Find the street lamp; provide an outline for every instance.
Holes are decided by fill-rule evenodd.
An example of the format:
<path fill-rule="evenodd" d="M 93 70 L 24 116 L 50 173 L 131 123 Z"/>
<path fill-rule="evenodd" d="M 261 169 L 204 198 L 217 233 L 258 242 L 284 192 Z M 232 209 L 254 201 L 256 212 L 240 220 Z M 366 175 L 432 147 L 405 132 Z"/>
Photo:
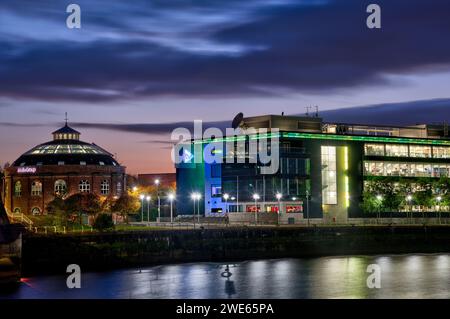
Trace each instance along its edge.
<path fill-rule="evenodd" d="M 150 204 L 151 196 L 147 196 L 146 198 L 147 202 L 147 219 L 148 223 L 150 221 L 149 218 L 149 208 Z"/>
<path fill-rule="evenodd" d="M 160 181 L 159 179 L 155 179 L 154 183 L 155 183 L 157 190 L 158 207 L 158 221 L 160 221 L 161 215 L 160 204 L 159 187 Z"/>
<path fill-rule="evenodd" d="M 200 223 L 200 201 L 201 197 L 202 197 L 200 193 L 196 193 L 196 198 L 198 202 L 197 208 L 198 210 L 198 215 L 197 213 L 198 219 L 198 223 Z"/>
<path fill-rule="evenodd" d="M 173 200 L 175 199 L 175 195 L 172 193 L 171 192 L 168 196 L 168 198 L 170 202 L 170 216 L 171 224 L 173 224 Z"/>
<path fill-rule="evenodd" d="M 193 209 L 193 214 L 194 228 L 195 226 L 195 219 L 196 211 L 196 207 L 195 203 L 197 199 L 198 198 L 197 193 L 192 193 L 191 195 L 191 199 L 192 199 L 194 204 Z"/>
<path fill-rule="evenodd" d="M 139 197 L 141 201 L 141 222 L 143 222 L 143 201 L 145 197 L 142 193 Z"/>
<path fill-rule="evenodd" d="M 412 209 L 411 202 L 413 198 L 412 195 L 407 195 L 406 199 L 408 203 L 408 209 L 407 216 L 409 211 L 410 218 L 412 221 Z"/>
<path fill-rule="evenodd" d="M 253 194 L 253 198 L 255 202 L 255 224 L 257 224 L 257 215 L 258 209 L 257 202 L 259 198 L 260 200 L 260 198 L 259 194 L 255 194 L 257 193 Z"/>
<path fill-rule="evenodd" d="M 381 213 L 381 207 L 383 198 L 382 195 L 378 194 L 376 197 L 376 198 L 378 202 L 377 219 L 377 224 L 378 224 Z"/>
<path fill-rule="evenodd" d="M 228 207 L 227 202 L 229 198 L 229 194 L 225 193 L 223 196 L 223 197 L 225 201 L 225 213 L 228 213 Z"/>
<path fill-rule="evenodd" d="M 442 197 L 441 196 L 437 196 L 436 200 L 438 205 L 438 221 L 440 225 L 441 223 L 441 218 L 440 203 L 442 199 Z"/>
<path fill-rule="evenodd" d="M 282 194 L 277 192 L 276 197 L 278 201 L 279 206 L 278 209 L 278 214 L 277 219 L 278 225 L 280 224 L 280 220 L 281 208 L 281 202 Z"/>
<path fill-rule="evenodd" d="M 138 186 L 134 186 L 132 189 L 133 192 L 136 192 L 138 188 L 136 187 Z"/>

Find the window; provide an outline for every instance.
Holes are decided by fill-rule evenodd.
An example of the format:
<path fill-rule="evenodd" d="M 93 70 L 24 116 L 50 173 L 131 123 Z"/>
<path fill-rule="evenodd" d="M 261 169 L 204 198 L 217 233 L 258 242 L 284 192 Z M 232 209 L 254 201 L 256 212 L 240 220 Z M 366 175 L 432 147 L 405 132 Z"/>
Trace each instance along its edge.
<path fill-rule="evenodd" d="M 33 207 L 31 211 L 32 215 L 41 215 L 41 211 L 40 208 L 36 207 Z"/>
<path fill-rule="evenodd" d="M 442 147 L 434 146 L 433 149 L 433 157 L 436 158 L 450 158 L 450 147 Z"/>
<path fill-rule="evenodd" d="M 383 144 L 366 144 L 364 145 L 365 155 L 368 156 L 384 156 L 385 154 L 385 145 Z"/>
<path fill-rule="evenodd" d="M 108 180 L 103 180 L 101 183 L 100 191 L 102 195 L 108 195 L 110 190 L 110 185 Z"/>
<path fill-rule="evenodd" d="M 397 157 L 408 157 L 408 145 L 394 144 L 386 144 L 386 156 Z"/>
<path fill-rule="evenodd" d="M 429 158 L 431 158 L 431 146 L 430 146 L 411 145 L 410 146 L 410 157 Z"/>
<path fill-rule="evenodd" d="M 20 181 L 18 181 L 15 183 L 14 192 L 14 196 L 16 197 L 20 197 L 21 195 L 22 189 L 22 185 Z"/>
<path fill-rule="evenodd" d="M 67 186 L 65 181 L 60 179 L 56 181 L 54 185 L 54 191 L 56 196 L 64 196 L 67 192 Z"/>
<path fill-rule="evenodd" d="M 421 177 L 448 177 L 450 173 L 450 164 L 430 164 L 418 163 L 377 162 L 366 161 L 364 164 L 364 174 L 370 176 L 398 176 Z"/>
<path fill-rule="evenodd" d="M 20 214 L 21 212 L 21 208 L 17 207 L 14 209 L 14 213 L 16 214 Z"/>
<path fill-rule="evenodd" d="M 58 165 L 62 166 L 63 165 L 66 163 L 63 161 L 58 161 Z"/>
<path fill-rule="evenodd" d="M 321 149 L 322 180 L 322 196 L 323 204 L 337 204 L 337 187 L 336 164 L 336 147 L 332 146 L 322 146 Z"/>
<path fill-rule="evenodd" d="M 34 181 L 31 186 L 31 196 L 41 196 L 42 194 L 42 183 L 39 181 Z"/>
<path fill-rule="evenodd" d="M 99 165 L 102 166 L 104 166 L 105 165 L 103 161 L 99 161 Z"/>
<path fill-rule="evenodd" d="M 222 193 L 222 187 L 219 185 L 211 185 L 211 196 L 214 197 L 221 197 Z"/>
<path fill-rule="evenodd" d="M 84 161 L 80 161 L 80 165 L 86 165 L 86 162 Z"/>
<path fill-rule="evenodd" d="M 90 183 L 86 180 L 81 180 L 79 184 L 79 190 L 81 193 L 86 192 L 90 192 Z"/>
<path fill-rule="evenodd" d="M 119 181 L 116 186 L 117 186 L 117 195 L 118 195 L 120 196 L 122 192 L 122 185 Z"/>

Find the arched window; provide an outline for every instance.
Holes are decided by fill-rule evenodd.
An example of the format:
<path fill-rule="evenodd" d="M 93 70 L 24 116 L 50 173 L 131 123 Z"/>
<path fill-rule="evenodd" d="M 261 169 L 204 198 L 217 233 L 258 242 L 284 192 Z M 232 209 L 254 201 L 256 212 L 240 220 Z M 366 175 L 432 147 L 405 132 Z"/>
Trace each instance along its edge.
<path fill-rule="evenodd" d="M 32 215 L 40 215 L 41 213 L 41 212 L 40 208 L 36 207 L 33 207 L 31 211 Z"/>
<path fill-rule="evenodd" d="M 117 195 L 120 196 L 122 192 L 122 185 L 119 181 L 117 184 Z"/>
<path fill-rule="evenodd" d="M 14 192 L 14 196 L 16 197 L 20 197 L 21 195 L 22 186 L 20 181 L 18 181 L 15 183 Z"/>
<path fill-rule="evenodd" d="M 14 209 L 14 213 L 16 214 L 20 214 L 21 212 L 21 208 L 17 207 Z"/>
<path fill-rule="evenodd" d="M 65 181 L 61 179 L 60 179 L 55 182 L 54 189 L 55 195 L 60 196 L 64 196 L 67 192 L 67 186 Z"/>
<path fill-rule="evenodd" d="M 34 196 L 41 196 L 42 194 L 42 183 L 39 181 L 33 181 L 31 187 L 31 195 Z"/>
<path fill-rule="evenodd" d="M 108 181 L 109 180 L 103 180 L 101 183 L 101 194 L 104 195 L 108 195 L 110 190 L 110 185 Z"/>
<path fill-rule="evenodd" d="M 85 180 L 81 180 L 79 184 L 79 191 L 83 193 L 84 192 L 90 192 L 90 185 L 89 181 Z"/>

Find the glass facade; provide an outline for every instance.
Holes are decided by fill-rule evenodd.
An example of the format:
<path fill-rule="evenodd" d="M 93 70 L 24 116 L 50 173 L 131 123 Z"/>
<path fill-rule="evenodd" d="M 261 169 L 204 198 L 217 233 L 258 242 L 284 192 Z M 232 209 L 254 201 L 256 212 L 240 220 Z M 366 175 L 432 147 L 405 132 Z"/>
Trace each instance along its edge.
<path fill-rule="evenodd" d="M 336 164 L 336 147 L 332 146 L 321 146 L 321 156 L 322 178 L 322 200 L 323 204 L 337 204 L 337 187 Z"/>
<path fill-rule="evenodd" d="M 420 163 L 392 162 L 386 162 L 366 161 L 364 164 L 364 174 L 367 176 L 394 176 L 417 177 L 446 177 L 450 176 L 450 164 L 442 164 Z"/>
<path fill-rule="evenodd" d="M 364 154 L 367 156 L 377 156 L 400 157 L 425 158 L 450 158 L 450 147 L 444 146 L 419 145 L 395 144 L 388 144 L 366 143 L 364 146 Z"/>

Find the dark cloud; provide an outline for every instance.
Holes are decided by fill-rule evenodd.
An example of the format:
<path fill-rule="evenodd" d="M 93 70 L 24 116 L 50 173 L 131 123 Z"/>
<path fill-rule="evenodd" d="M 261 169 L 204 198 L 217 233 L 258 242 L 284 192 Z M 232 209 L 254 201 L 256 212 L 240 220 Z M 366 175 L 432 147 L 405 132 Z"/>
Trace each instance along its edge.
<path fill-rule="evenodd" d="M 107 6 L 97 1 L 81 1 L 84 16 L 83 29 L 69 34 L 61 20 L 65 22 L 64 2 L 44 1 L 38 5 L 21 5 L 16 1 L 7 0 L 1 4 L 7 23 L 17 22 L 13 27 L 6 25 L 0 38 L 0 95 L 15 98 L 30 98 L 46 100 L 80 100 L 90 102 L 152 96 L 250 96 L 272 95 L 280 91 L 329 93 L 337 89 L 387 83 L 386 75 L 414 72 L 432 67 L 448 70 L 450 62 L 450 18 L 450 1 L 444 0 L 376 1 L 382 8 L 382 30 L 370 30 L 365 27 L 366 7 L 371 2 L 358 0 L 336 1 L 284 1 L 284 5 L 276 5 L 274 1 L 226 1 L 201 2 L 197 1 L 136 1 L 129 4 L 114 0 Z M 47 28 L 48 36 L 35 30 L 41 21 L 61 25 L 56 29 Z"/>

